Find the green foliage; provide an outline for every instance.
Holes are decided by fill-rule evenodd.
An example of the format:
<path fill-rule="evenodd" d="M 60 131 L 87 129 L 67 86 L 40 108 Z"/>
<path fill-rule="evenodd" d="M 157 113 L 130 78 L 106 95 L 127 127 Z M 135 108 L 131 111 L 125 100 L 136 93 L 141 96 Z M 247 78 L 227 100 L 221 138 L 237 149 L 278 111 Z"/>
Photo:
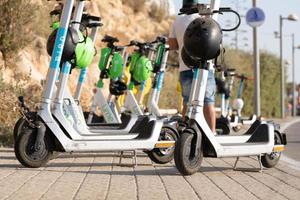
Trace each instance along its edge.
<path fill-rule="evenodd" d="M 277 56 L 266 51 L 262 51 L 260 55 L 261 85 L 261 110 L 262 116 L 269 117 L 279 117 L 280 113 L 280 78 L 279 59 Z M 250 78 L 254 78 L 252 59 L 253 57 L 251 53 L 241 51 L 231 50 L 227 50 L 225 57 L 225 63 L 228 68 L 236 68 L 238 74 L 244 74 Z M 254 110 L 254 80 L 247 80 L 246 82 L 242 97 L 245 103 L 244 109 L 242 114 L 246 116 L 253 114 Z M 233 89 L 233 98 L 235 98 L 238 87 L 239 82 L 240 81 L 236 80 Z"/>
<path fill-rule="evenodd" d="M 31 23 L 35 16 L 35 11 L 38 7 L 30 0 L 0 0 L 0 11 L 1 15 L 0 20 L 0 51 L 3 56 L 5 67 L 7 66 L 8 59 L 17 53 L 21 49 L 26 45 L 32 40 L 31 27 L 32 23 Z"/>
<path fill-rule="evenodd" d="M 32 109 L 36 106 L 40 99 L 41 93 L 41 87 L 38 85 L 28 85 L 28 77 L 24 77 L 14 84 L 12 83 L 7 83 L 3 81 L 1 73 L 0 74 L 0 103 L 1 107 L 0 122 L 0 146 L 12 146 L 13 142 L 13 138 L 12 136 L 13 132 L 13 128 L 16 122 L 20 117 L 17 96 L 24 96 L 26 104 Z"/>
<path fill-rule="evenodd" d="M 280 66 L 280 61 L 278 57 L 265 51 L 263 52 L 262 52 L 260 56 L 261 62 L 261 111 L 264 116 L 280 117 L 280 71 L 279 64 Z"/>

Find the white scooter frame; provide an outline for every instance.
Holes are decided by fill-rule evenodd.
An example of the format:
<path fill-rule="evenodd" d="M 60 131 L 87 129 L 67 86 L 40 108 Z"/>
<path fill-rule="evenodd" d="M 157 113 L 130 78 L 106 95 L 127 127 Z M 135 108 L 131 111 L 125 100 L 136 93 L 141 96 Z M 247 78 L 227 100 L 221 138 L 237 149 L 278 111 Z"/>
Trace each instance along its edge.
<path fill-rule="evenodd" d="M 208 75 L 208 71 L 210 63 L 205 62 L 201 68 L 195 68 L 195 78 L 193 82 L 195 86 L 191 92 L 193 98 L 191 100 L 192 110 L 189 122 L 189 126 L 183 131 L 182 135 L 187 134 L 187 135 L 191 134 L 191 137 L 196 137 L 195 150 L 195 155 L 199 156 L 198 166 L 193 166 L 190 160 L 190 153 L 187 154 L 188 149 L 192 152 L 191 147 L 181 145 L 185 142 L 180 140 L 188 137 L 181 137 L 175 147 L 175 163 L 178 169 L 182 174 L 187 175 L 193 174 L 199 170 L 201 162 L 201 155 L 200 151 L 203 151 L 204 156 L 219 157 L 229 157 L 252 156 L 257 156 L 269 154 L 283 150 L 284 146 L 283 144 L 275 145 L 274 138 L 274 125 L 266 122 L 261 122 L 261 125 L 255 129 L 251 135 L 233 136 L 214 136 L 214 134 L 207 123 L 203 113 L 204 101 L 205 94 Z M 219 10 L 220 0 L 211 0 L 211 10 Z M 217 20 L 217 14 L 213 14 L 213 19 Z M 194 163 L 198 161 L 193 161 Z"/>
<path fill-rule="evenodd" d="M 133 138 L 129 138 L 125 135 L 112 135 L 104 130 L 102 134 L 97 136 L 93 133 L 84 136 L 74 129 L 64 117 L 62 104 L 64 103 L 66 87 L 67 87 L 68 74 L 70 69 L 70 64 L 66 63 L 61 71 L 60 80 L 60 84 L 58 88 L 57 95 L 54 106 L 53 116 L 51 112 L 51 102 L 56 79 L 62 54 L 62 50 L 64 45 L 64 39 L 67 33 L 67 28 L 69 25 L 71 13 L 74 2 L 74 0 L 67 0 L 63 10 L 61 25 L 58 31 L 57 38 L 55 42 L 55 46 L 52 57 L 49 72 L 47 76 L 47 81 L 44 89 L 43 100 L 41 104 L 41 108 L 38 113 L 38 114 L 60 143 L 66 152 L 77 151 L 96 151 L 119 150 L 145 149 L 152 150 L 158 143 L 161 145 L 167 142 L 158 142 L 158 138 L 163 124 L 163 120 L 152 120 L 148 125 L 148 136 L 143 136 L 139 132 L 135 132 L 128 135 Z M 80 0 L 76 15 L 76 21 L 80 21 L 79 16 L 81 16 L 83 8 L 83 2 Z M 174 146 L 174 142 L 169 142 L 167 148 L 170 143 Z M 76 106 L 72 109 L 76 111 Z M 64 126 L 63 130 L 60 126 Z M 68 133 L 68 136 L 64 133 Z M 56 119 L 53 118 L 54 115 Z"/>

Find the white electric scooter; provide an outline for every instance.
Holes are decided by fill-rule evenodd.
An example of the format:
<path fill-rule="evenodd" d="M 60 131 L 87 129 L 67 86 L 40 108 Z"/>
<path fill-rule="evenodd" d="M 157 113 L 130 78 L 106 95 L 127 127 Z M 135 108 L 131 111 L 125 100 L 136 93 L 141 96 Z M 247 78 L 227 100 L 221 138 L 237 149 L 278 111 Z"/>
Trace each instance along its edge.
<path fill-rule="evenodd" d="M 109 133 L 104 128 L 101 133 L 97 134 L 91 132 L 87 129 L 82 132 L 74 128 L 70 122 L 65 117 L 63 105 L 66 101 L 70 101 L 70 105 L 77 102 L 71 98 L 66 100 L 67 83 L 70 70 L 70 64 L 66 61 L 60 71 L 59 85 L 57 89 L 55 102 L 52 101 L 56 82 L 65 43 L 65 39 L 68 32 L 74 0 L 66 0 L 63 10 L 59 29 L 57 33 L 46 83 L 44 87 L 42 101 L 35 121 L 18 135 L 15 145 L 15 153 L 17 158 L 24 166 L 31 167 L 39 167 L 45 165 L 51 157 L 54 150 L 58 150 L 66 152 L 112 151 L 135 150 L 146 150 L 150 151 L 156 148 L 167 148 L 174 145 L 175 141 L 159 141 L 160 132 L 164 121 L 163 119 L 156 119 L 152 117 L 146 120 L 139 121 L 135 124 L 127 135 L 122 134 L 118 135 Z M 75 14 L 75 21 L 80 21 L 84 5 L 84 1 L 79 1 Z M 80 116 L 78 108 L 74 106 L 71 111 Z"/>
<path fill-rule="evenodd" d="M 258 125 L 253 124 L 249 130 L 251 134 L 247 134 L 240 136 L 215 136 L 209 127 L 204 117 L 203 111 L 205 91 L 207 82 L 208 72 L 210 65 L 205 58 L 198 57 L 200 60 L 198 66 L 195 68 L 194 81 L 193 80 L 195 86 L 191 92 L 192 96 L 190 100 L 192 109 L 191 115 L 188 122 L 188 126 L 183 130 L 180 138 L 176 143 L 174 160 L 177 168 L 182 175 L 190 175 L 199 171 L 203 157 L 237 157 L 236 165 L 239 157 L 244 156 L 257 156 L 259 159 L 260 167 L 273 167 L 278 163 L 280 156 L 280 152 L 283 151 L 286 140 L 284 134 L 274 130 L 274 124 L 263 121 Z M 229 9 L 225 9 L 219 8 L 220 0 L 211 0 L 210 9 L 203 9 L 203 6 L 199 6 L 181 11 L 186 14 L 198 13 L 203 16 L 212 16 L 212 18 L 199 18 L 202 23 L 201 25 L 194 23 L 186 34 L 192 35 L 193 30 L 200 30 L 210 35 L 213 29 L 203 29 L 211 26 L 207 24 L 214 24 L 216 28 L 214 33 L 225 31 L 221 29 L 215 20 L 217 19 L 217 13 L 232 12 L 239 16 L 236 12 Z M 194 27 L 196 25 L 205 27 Z M 240 25 L 237 25 L 233 30 L 237 28 Z M 208 45 L 207 51 L 210 50 Z"/>

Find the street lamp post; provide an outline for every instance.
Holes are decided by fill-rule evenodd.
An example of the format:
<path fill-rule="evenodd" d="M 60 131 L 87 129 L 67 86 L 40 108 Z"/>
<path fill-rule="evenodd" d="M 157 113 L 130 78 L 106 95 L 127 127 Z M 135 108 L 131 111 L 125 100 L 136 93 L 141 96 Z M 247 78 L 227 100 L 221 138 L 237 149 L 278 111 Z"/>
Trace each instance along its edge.
<path fill-rule="evenodd" d="M 287 16 L 289 17 L 282 17 L 282 15 L 280 15 L 279 29 L 280 33 L 279 32 L 280 42 L 280 60 L 281 78 L 281 118 L 284 118 L 285 116 L 285 71 L 283 61 L 283 25 L 283 20 L 296 21 L 298 20 L 298 18 L 295 14 L 291 14 Z"/>

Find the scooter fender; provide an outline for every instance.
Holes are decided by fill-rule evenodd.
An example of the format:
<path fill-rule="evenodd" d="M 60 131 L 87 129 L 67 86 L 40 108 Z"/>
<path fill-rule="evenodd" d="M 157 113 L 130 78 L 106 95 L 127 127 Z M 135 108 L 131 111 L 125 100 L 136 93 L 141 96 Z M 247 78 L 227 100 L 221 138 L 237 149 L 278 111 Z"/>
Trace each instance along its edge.
<path fill-rule="evenodd" d="M 171 130 L 172 130 L 176 135 L 178 139 L 179 137 L 180 136 L 178 131 L 177 128 L 177 123 L 176 121 L 168 120 L 166 121 L 164 121 L 163 126 L 165 128 L 167 128 Z"/>
<path fill-rule="evenodd" d="M 214 147 L 208 138 L 202 133 L 201 126 L 200 128 L 196 120 L 192 119 L 188 121 L 189 126 L 185 129 L 192 129 L 192 130 L 188 132 L 194 133 L 197 138 L 197 147 L 201 147 L 204 155 L 206 157 L 217 157 L 216 149 Z M 199 148 L 195 149 L 198 151 L 201 149 Z M 198 153 L 197 151 L 196 153 Z"/>
<path fill-rule="evenodd" d="M 199 128 L 196 121 L 192 119 L 188 121 L 188 127 L 186 127 L 185 131 L 190 132 L 188 133 L 194 134 L 195 137 L 196 135 L 196 145 L 195 152 L 196 150 L 195 154 L 198 155 L 199 151 L 201 151 L 202 139 L 202 132 Z"/>

